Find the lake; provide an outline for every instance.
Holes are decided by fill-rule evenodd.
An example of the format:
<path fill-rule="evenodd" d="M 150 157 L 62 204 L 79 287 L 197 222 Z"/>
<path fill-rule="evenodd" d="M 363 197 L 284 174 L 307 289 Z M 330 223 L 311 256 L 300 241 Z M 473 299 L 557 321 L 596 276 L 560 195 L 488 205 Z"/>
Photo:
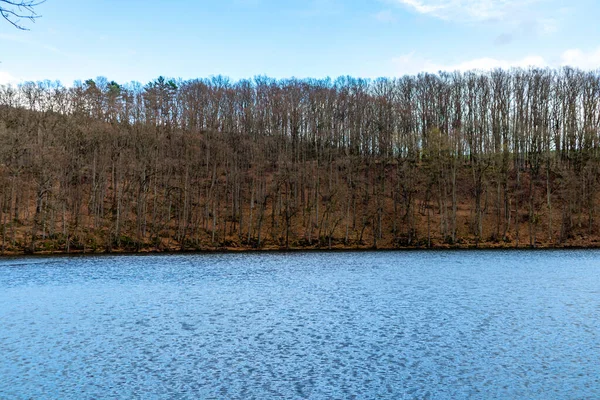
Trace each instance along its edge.
<path fill-rule="evenodd" d="M 325 252 L 0 258 L 0 399 L 112 398 L 325 399 L 410 399 L 523 398 L 534 399 L 600 398 L 600 251 L 575 250 L 571 251 L 467 251 Z"/>

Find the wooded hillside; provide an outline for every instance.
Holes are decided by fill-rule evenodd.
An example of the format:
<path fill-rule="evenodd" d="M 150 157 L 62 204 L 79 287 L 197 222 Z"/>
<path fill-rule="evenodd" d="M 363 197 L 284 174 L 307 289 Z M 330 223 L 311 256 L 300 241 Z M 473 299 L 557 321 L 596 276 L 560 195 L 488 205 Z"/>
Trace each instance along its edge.
<path fill-rule="evenodd" d="M 0 239 L 2 252 L 161 250 L 241 248 L 377 247 L 382 248 L 443 246 L 599 246 L 598 201 L 600 154 L 600 72 L 587 72 L 566 68 L 462 73 L 423 74 L 396 79 L 276 80 L 264 77 L 234 82 L 222 77 L 189 81 L 158 79 L 146 85 L 135 83 L 123 85 L 100 78 L 66 88 L 57 83 L 45 82 L 0 87 Z"/>

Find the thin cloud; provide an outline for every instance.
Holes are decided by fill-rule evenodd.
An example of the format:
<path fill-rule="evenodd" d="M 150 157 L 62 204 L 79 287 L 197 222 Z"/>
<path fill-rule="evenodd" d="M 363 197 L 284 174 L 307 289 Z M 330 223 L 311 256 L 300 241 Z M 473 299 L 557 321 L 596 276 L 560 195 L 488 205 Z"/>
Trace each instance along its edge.
<path fill-rule="evenodd" d="M 449 72 L 458 71 L 464 72 L 473 70 L 488 71 L 498 68 L 504 69 L 537 67 L 542 68 L 548 67 L 557 68 L 568 66 L 585 70 L 596 70 L 600 69 L 600 46 L 599 48 L 588 50 L 584 50 L 576 48 L 567 50 L 548 60 L 542 56 L 533 54 L 522 58 L 510 59 L 506 59 L 490 57 L 484 57 L 465 60 L 455 63 L 449 63 L 437 62 L 413 52 L 398 56 L 391 60 L 395 76 L 410 75 L 415 75 L 423 72 L 430 73 L 436 73 L 440 71 L 445 71 Z"/>
<path fill-rule="evenodd" d="M 512 41 L 513 43 L 514 38 L 513 34 L 508 33 L 504 33 L 499 35 L 494 39 L 494 44 L 498 46 L 506 45 L 511 43 Z"/>
<path fill-rule="evenodd" d="M 0 34 L 0 40 L 5 41 L 18 43 L 25 44 L 37 44 L 33 41 L 16 35 L 10 34 Z"/>
<path fill-rule="evenodd" d="M 488 71 L 498 68 L 507 69 L 514 67 L 528 68 L 526 67 L 544 67 L 548 66 L 547 62 L 542 56 L 532 55 L 519 59 L 511 60 L 489 57 L 485 57 L 462 61 L 457 63 L 447 63 L 447 64 L 436 62 L 418 55 L 413 52 L 394 58 L 392 61 L 396 75 L 415 75 L 422 72 L 435 73 L 442 71 L 469 71 L 473 70 Z"/>
<path fill-rule="evenodd" d="M 551 34 L 557 32 L 559 28 L 558 26 L 559 24 L 557 20 L 553 18 L 542 18 L 537 21 L 538 27 L 538 33 L 546 35 Z"/>
<path fill-rule="evenodd" d="M 337 15 L 341 13 L 343 8 L 342 4 L 337 0 L 313 0 L 307 4 L 307 8 L 297 13 L 299 15 L 304 17 L 327 16 Z"/>
<path fill-rule="evenodd" d="M 389 10 L 383 10 L 379 12 L 373 15 L 373 16 L 376 20 L 380 22 L 387 23 L 395 22 L 397 20 L 396 19 L 393 13 Z"/>
<path fill-rule="evenodd" d="M 7 34 L 0 34 L 0 41 L 4 41 L 11 42 L 33 46 L 46 50 L 50 52 L 66 56 L 70 56 L 69 54 L 62 51 L 58 48 L 54 46 L 42 43 L 38 41 L 30 39 L 15 35 Z"/>
<path fill-rule="evenodd" d="M 445 8 L 445 4 L 439 4 L 435 5 L 435 1 L 421 0 L 396 0 L 399 2 L 413 9 L 419 13 L 426 14 L 430 14 L 438 16 L 440 11 L 441 11 Z M 432 4 L 426 4 L 428 3 L 434 3 Z"/>
<path fill-rule="evenodd" d="M 448 20 L 484 21 L 495 20 L 504 20 L 510 17 L 518 16 L 521 11 L 532 4 L 546 1 L 548 0 L 395 0 L 395 2 L 408 8 L 418 13 L 428 15 L 439 19 Z"/>
<path fill-rule="evenodd" d="M 233 0 L 233 4 L 234 6 L 251 7 L 256 7 L 260 5 L 261 4 L 261 0 Z"/>

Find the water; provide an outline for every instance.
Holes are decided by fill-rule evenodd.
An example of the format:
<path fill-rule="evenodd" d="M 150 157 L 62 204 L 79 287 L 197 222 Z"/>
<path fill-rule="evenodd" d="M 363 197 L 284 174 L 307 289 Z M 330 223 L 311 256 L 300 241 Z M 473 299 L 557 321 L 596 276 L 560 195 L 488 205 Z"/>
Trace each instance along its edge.
<path fill-rule="evenodd" d="M 583 251 L 313 253 L 70 257 L 0 259 L 0 399 L 112 398 L 332 399 L 371 398 L 407 399 L 524 398 L 600 398 L 600 251 Z"/>

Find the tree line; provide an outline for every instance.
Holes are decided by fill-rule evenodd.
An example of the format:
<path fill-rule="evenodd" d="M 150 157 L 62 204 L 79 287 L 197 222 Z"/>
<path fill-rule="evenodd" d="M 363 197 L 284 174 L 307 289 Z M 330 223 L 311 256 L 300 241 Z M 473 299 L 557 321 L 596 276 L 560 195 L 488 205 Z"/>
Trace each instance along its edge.
<path fill-rule="evenodd" d="M 273 79 L 261 76 L 248 80 L 233 81 L 221 76 L 204 79 L 184 80 L 159 78 L 145 85 L 135 82 L 122 85 L 104 78 L 75 83 L 71 88 L 47 81 L 0 87 L 0 230 L 2 251 L 144 250 L 242 248 L 367 247 L 515 245 L 524 246 L 593 245 L 598 237 L 597 210 L 600 133 L 600 71 L 588 72 L 566 67 L 561 69 L 517 69 L 482 72 L 423 74 L 392 79 Z"/>

